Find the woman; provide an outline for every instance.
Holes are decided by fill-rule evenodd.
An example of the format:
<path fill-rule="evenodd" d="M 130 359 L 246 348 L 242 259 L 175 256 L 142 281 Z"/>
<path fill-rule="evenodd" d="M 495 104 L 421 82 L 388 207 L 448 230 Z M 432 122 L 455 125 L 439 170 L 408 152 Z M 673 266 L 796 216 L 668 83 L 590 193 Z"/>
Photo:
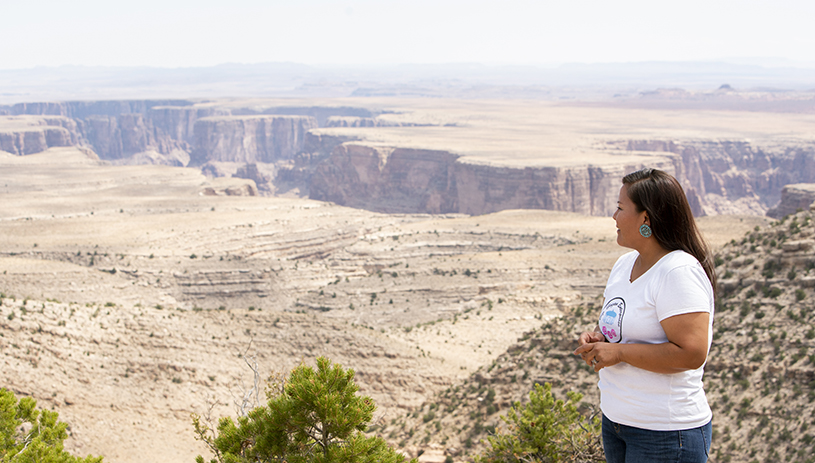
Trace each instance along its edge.
<path fill-rule="evenodd" d="M 644 169 L 624 177 L 614 218 L 617 226 L 617 244 L 634 250 L 619 258 L 611 271 L 604 294 L 604 304 L 599 323 L 593 332 L 581 333 L 576 353 L 598 373 L 603 415 L 602 431 L 604 450 L 608 462 L 705 462 L 710 448 L 712 414 L 702 386 L 703 367 L 711 344 L 715 279 L 711 253 L 698 230 L 683 190 L 675 178 L 660 170 Z"/>

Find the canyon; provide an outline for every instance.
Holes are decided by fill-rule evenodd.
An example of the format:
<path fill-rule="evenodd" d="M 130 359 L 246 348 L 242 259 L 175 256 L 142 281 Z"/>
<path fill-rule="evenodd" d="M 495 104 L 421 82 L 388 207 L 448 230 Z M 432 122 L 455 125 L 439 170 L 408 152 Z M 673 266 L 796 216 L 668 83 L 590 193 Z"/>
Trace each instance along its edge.
<path fill-rule="evenodd" d="M 311 101 L 294 99 L 168 100 L 26 103 L 0 107 L 0 149 L 18 155 L 38 153 L 50 147 L 79 146 L 114 164 L 154 164 L 197 167 L 209 177 L 238 177 L 253 181 L 260 195 L 292 195 L 385 213 L 458 213 L 477 215 L 512 209 L 543 209 L 603 216 L 614 210 L 619 179 L 624 173 L 646 166 L 664 169 L 680 178 L 697 216 L 734 213 L 763 214 L 780 203 L 783 185 L 815 182 L 815 145 L 809 128 L 814 116 L 808 113 L 668 108 L 648 109 L 612 104 L 590 106 L 564 103 L 487 100 L 422 100 L 355 98 Z"/>
<path fill-rule="evenodd" d="M 349 99 L 152 100 L 38 103 L 0 106 L 0 367 L 0 383 L 20 396 L 30 396 L 71 424 L 66 447 L 75 454 L 101 454 L 110 462 L 190 461 L 207 450 L 193 438 L 190 413 L 216 419 L 262 399 L 263 378 L 324 355 L 355 371 L 361 390 L 379 405 L 370 430 L 421 462 L 466 461 L 512 401 L 523 399 L 532 381 L 552 381 L 560 395 L 571 389 L 587 392 L 586 408 L 596 401 L 595 377 L 568 356 L 577 332 L 594 322 L 608 270 L 624 249 L 615 244 L 612 212 L 623 174 L 645 165 L 673 172 L 683 183 L 705 236 L 720 254 L 723 290 L 737 299 L 722 301 L 733 308 L 759 282 L 761 267 L 775 253 L 801 260 L 782 264 L 785 273 L 797 265 L 796 276 L 772 280 L 786 291 L 778 300 L 808 314 L 811 289 L 804 247 L 776 236 L 781 228 L 764 213 L 781 217 L 807 207 L 813 180 L 813 115 L 806 112 L 780 112 L 495 100 L 353 98 Z M 717 425 L 724 435 L 741 436 L 731 398 L 750 399 L 751 390 L 712 380 L 711 397 L 726 411 Z M 717 380 L 737 362 L 731 340 L 747 330 L 728 308 L 711 370 Z M 809 344 L 805 328 L 778 324 L 790 334 L 790 349 Z M 784 398 L 812 382 L 773 383 Z M 714 451 L 741 458 L 748 449 L 732 450 L 723 439 L 714 441 Z M 769 294 L 764 296 L 768 318 L 786 316 Z M 495 388 L 495 413 L 486 413 L 486 388 Z M 795 223 L 811 238 L 811 225 L 803 212 Z M 748 265 L 746 255 L 765 251 L 769 254 Z"/>
<path fill-rule="evenodd" d="M 372 396 L 378 405 L 374 422 L 378 427 L 410 415 L 444 390 L 464 382 L 502 355 L 527 333 L 581 304 L 596 303 L 609 268 L 624 250 L 615 245 L 613 220 L 560 211 L 514 210 L 479 216 L 460 214 L 384 214 L 301 198 L 230 194 L 226 191 L 250 191 L 251 181 L 238 178 L 208 178 L 197 168 L 148 165 L 112 165 L 77 147 L 58 147 L 24 157 L 0 152 L 4 205 L 0 212 L 0 383 L 17 394 L 34 397 L 42 407 L 55 410 L 71 425 L 67 448 L 77 454 L 101 454 L 110 462 L 189 461 L 207 451 L 193 438 L 190 413 L 216 418 L 236 415 L 236 407 L 258 403 L 250 391 L 262 392 L 262 379 L 323 355 L 355 371 L 362 393 Z M 769 220 L 760 216 L 720 216 L 699 219 L 705 234 L 716 247 Z M 400 448 L 413 456 L 430 449 L 420 441 Z M 405 428 L 388 441 L 397 446 L 409 431 Z M 260 375 L 259 389 L 254 389 L 253 364 Z"/>

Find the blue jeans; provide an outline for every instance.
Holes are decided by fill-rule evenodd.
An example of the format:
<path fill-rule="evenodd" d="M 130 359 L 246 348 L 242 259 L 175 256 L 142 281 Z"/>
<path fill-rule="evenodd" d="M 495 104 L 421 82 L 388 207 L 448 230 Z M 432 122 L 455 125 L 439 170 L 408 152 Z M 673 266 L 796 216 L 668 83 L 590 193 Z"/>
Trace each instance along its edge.
<path fill-rule="evenodd" d="M 618 424 L 611 421 L 603 414 L 602 425 L 602 436 L 605 455 L 608 463 L 703 463 L 707 461 L 712 437 L 712 421 L 698 428 L 676 431 L 654 431 Z"/>

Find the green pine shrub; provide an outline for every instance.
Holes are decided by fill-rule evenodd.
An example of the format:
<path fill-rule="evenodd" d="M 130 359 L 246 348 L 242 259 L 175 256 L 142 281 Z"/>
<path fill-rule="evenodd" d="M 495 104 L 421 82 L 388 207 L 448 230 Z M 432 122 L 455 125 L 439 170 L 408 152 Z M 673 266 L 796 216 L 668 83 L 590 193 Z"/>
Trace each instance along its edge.
<path fill-rule="evenodd" d="M 530 402 L 523 406 L 517 401 L 502 420 L 508 425 L 508 430 L 488 437 L 489 449 L 475 459 L 476 463 L 517 463 L 526 462 L 547 463 L 570 462 L 605 462 L 601 441 L 601 426 L 599 416 L 585 417 L 576 408 L 582 398 L 582 394 L 570 391 L 566 401 L 555 399 L 551 391 L 551 384 L 547 383 L 545 385 L 535 384 L 535 389 L 529 393 Z"/>
<path fill-rule="evenodd" d="M 317 369 L 304 365 L 295 368 L 281 384 L 267 388 L 267 404 L 256 408 L 237 418 L 237 423 L 230 417 L 220 418 L 216 430 L 203 422 L 200 416 L 193 414 L 193 425 L 196 437 L 207 445 L 214 456 L 209 463 L 245 463 L 267 461 L 284 461 L 290 463 L 403 463 L 407 457 L 395 451 L 380 437 L 369 437 L 363 434 L 372 418 L 376 405 L 370 397 L 357 395 L 359 389 L 354 380 L 354 370 L 346 370 L 324 357 L 316 359 Z M 196 463 L 205 463 L 201 455 L 196 458 Z"/>
<path fill-rule="evenodd" d="M 0 462 L 7 463 L 101 463 L 102 457 L 89 456 L 82 458 L 76 457 L 64 451 L 63 442 L 67 437 L 67 424 L 58 420 L 58 413 L 52 411 L 36 409 L 36 401 L 28 397 L 24 397 L 18 401 L 14 393 L 4 388 L 0 388 Z"/>

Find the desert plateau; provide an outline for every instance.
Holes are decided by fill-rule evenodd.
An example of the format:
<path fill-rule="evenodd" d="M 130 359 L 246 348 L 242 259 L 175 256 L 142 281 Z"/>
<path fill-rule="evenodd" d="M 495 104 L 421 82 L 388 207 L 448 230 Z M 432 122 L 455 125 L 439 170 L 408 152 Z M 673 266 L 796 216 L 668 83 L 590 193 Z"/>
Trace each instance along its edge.
<path fill-rule="evenodd" d="M 208 450 L 194 438 L 190 415 L 235 416 L 238 409 L 255 403 L 253 366 L 263 378 L 324 356 L 354 371 L 362 392 L 374 398 L 378 407 L 370 431 L 419 462 L 470 461 L 514 401 L 523 401 L 536 382 L 551 382 L 559 397 L 572 390 L 585 394 L 586 409 L 597 405 L 596 375 L 571 355 L 579 332 L 594 325 L 609 269 L 625 250 L 616 244 L 613 214 L 622 175 L 646 166 L 664 169 L 680 179 L 704 233 L 716 252 L 719 280 L 714 340 L 705 379 L 716 428 L 710 461 L 812 461 L 815 378 L 812 323 L 815 294 L 815 229 L 809 207 L 815 195 L 815 104 L 810 93 L 739 92 L 724 88 L 704 94 L 662 90 L 634 97 L 597 101 L 360 97 L 354 98 L 90 100 L 18 103 L 0 107 L 0 385 L 56 411 L 70 426 L 66 449 L 77 455 L 102 455 L 107 462 L 190 462 Z"/>

